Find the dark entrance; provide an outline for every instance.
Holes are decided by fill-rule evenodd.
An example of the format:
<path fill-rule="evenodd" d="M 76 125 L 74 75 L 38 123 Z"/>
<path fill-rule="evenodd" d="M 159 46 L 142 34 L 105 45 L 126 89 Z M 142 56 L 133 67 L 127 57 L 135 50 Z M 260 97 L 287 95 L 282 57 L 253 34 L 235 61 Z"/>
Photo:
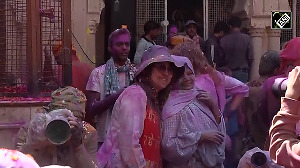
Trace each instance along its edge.
<path fill-rule="evenodd" d="M 184 32 L 185 24 L 185 22 L 192 19 L 193 20 L 199 25 L 198 31 L 198 35 L 202 37 L 203 37 L 204 29 L 204 24 L 203 5 L 203 0 L 184 0 L 186 1 L 178 0 L 168 0 L 168 18 L 170 25 L 174 24 L 179 28 L 179 32 Z"/>
<path fill-rule="evenodd" d="M 110 57 L 110 55 L 108 51 L 108 38 L 111 32 L 117 29 L 122 27 L 122 25 L 126 25 L 131 34 L 131 49 L 129 57 L 132 61 L 135 51 L 136 45 L 135 38 L 136 40 L 135 34 L 136 36 L 136 19 L 135 8 L 136 0 L 129 0 L 125 1 L 119 0 L 105 0 L 105 7 L 103 11 L 101 12 L 100 21 L 96 34 L 96 66 L 98 66 L 105 63 Z"/>

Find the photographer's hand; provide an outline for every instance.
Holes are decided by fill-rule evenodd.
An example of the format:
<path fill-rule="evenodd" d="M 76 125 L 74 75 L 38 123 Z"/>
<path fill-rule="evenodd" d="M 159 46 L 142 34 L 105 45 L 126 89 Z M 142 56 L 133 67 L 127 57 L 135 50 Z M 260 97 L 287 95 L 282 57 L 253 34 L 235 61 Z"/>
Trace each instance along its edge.
<path fill-rule="evenodd" d="M 69 122 L 71 129 L 71 133 L 72 135 L 70 140 L 73 147 L 74 146 L 76 148 L 80 147 L 80 146 L 82 143 L 83 135 L 83 131 L 82 122 L 78 121 L 77 117 L 71 116 L 67 118 Z"/>
<path fill-rule="evenodd" d="M 69 123 L 71 127 L 71 129 L 77 129 L 79 125 L 79 122 L 78 122 L 76 117 L 74 116 L 70 116 L 67 118 Z"/>
<path fill-rule="evenodd" d="M 74 161 L 77 166 L 78 167 L 97 168 L 96 161 L 95 163 L 90 154 L 86 149 L 86 148 L 83 143 L 83 135 L 84 137 L 83 129 L 83 125 L 82 121 L 79 121 L 78 118 L 74 117 L 68 117 L 68 120 L 71 127 L 71 133 L 72 135 L 69 143 L 75 150 L 74 149 L 75 154 Z"/>
<path fill-rule="evenodd" d="M 300 67 L 298 66 L 292 70 L 289 74 L 287 88 L 286 92 L 285 97 L 297 100 L 299 100 L 300 96 Z"/>

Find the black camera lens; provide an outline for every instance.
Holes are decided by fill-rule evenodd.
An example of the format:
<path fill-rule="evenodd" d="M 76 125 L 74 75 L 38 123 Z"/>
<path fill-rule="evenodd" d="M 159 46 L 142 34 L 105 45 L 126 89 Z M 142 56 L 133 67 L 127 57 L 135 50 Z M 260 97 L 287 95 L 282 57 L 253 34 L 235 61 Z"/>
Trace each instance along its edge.
<path fill-rule="evenodd" d="M 264 153 L 260 152 L 257 152 L 253 154 L 251 158 L 251 162 L 254 167 L 260 167 L 265 165 L 267 161 L 267 158 Z"/>
<path fill-rule="evenodd" d="M 58 145 L 65 143 L 70 137 L 71 135 L 70 125 L 65 121 L 61 120 L 52 120 L 46 127 L 46 131 L 45 129 L 46 136 L 51 143 Z"/>

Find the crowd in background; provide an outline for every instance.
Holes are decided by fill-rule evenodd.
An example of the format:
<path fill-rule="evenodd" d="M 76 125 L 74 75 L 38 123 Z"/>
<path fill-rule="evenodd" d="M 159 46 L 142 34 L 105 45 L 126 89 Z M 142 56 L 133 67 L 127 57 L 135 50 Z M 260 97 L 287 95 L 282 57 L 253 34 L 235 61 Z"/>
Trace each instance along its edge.
<path fill-rule="evenodd" d="M 280 53 L 275 51 L 268 51 L 261 56 L 259 67 L 259 78 L 249 81 L 249 72 L 254 59 L 252 44 L 250 36 L 241 32 L 242 20 L 237 17 L 231 17 L 228 22 L 220 21 L 215 24 L 213 33 L 206 41 L 197 34 L 197 23 L 192 20 L 186 22 L 185 33 L 179 33 L 175 25 L 169 26 L 168 37 L 165 47 L 154 42 L 160 35 L 162 31 L 161 25 L 154 21 L 147 21 L 144 26 L 144 34 L 138 44 L 133 63 L 128 59 L 131 37 L 128 29 L 118 29 L 111 33 L 108 40 L 109 44 L 110 59 L 104 64 L 92 70 L 85 64 L 78 63 L 75 48 L 73 52 L 73 86 L 61 88 L 52 93 L 50 104 L 42 110 L 28 123 L 21 128 L 18 134 L 16 145 L 16 149 L 32 156 L 39 166 L 58 165 L 77 168 L 88 167 L 148 167 L 197 168 L 272 167 L 296 167 L 300 164 L 298 144 L 298 133 L 300 86 L 299 70 L 300 62 L 300 38 L 294 38 L 285 45 Z M 69 124 L 71 137 L 61 144 L 50 143 L 46 133 L 48 124 L 57 116 L 63 116 Z M 62 54 L 60 46 L 55 46 L 53 52 L 58 63 Z M 13 162 L 17 163 L 19 157 L 17 152 L 7 150 L 6 153 L 14 152 L 11 156 Z M 56 128 L 58 132 L 63 128 Z"/>

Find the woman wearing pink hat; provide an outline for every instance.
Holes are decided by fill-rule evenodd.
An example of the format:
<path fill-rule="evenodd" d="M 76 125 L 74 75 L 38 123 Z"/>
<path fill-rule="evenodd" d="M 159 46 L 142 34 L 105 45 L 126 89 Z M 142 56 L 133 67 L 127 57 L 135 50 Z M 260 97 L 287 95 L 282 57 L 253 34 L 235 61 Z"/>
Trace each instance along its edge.
<path fill-rule="evenodd" d="M 124 90 L 115 103 L 112 113 L 111 124 L 108 130 L 107 136 L 104 143 L 101 147 L 98 152 L 99 167 L 112 167 L 125 168 L 129 167 L 134 168 L 146 167 L 157 168 L 161 167 L 160 142 L 161 142 L 160 121 L 160 110 L 169 95 L 170 88 L 174 82 L 183 73 L 183 69 L 177 68 L 169 52 L 168 48 L 162 46 L 154 45 L 143 54 L 141 64 L 135 75 L 136 83 Z"/>

